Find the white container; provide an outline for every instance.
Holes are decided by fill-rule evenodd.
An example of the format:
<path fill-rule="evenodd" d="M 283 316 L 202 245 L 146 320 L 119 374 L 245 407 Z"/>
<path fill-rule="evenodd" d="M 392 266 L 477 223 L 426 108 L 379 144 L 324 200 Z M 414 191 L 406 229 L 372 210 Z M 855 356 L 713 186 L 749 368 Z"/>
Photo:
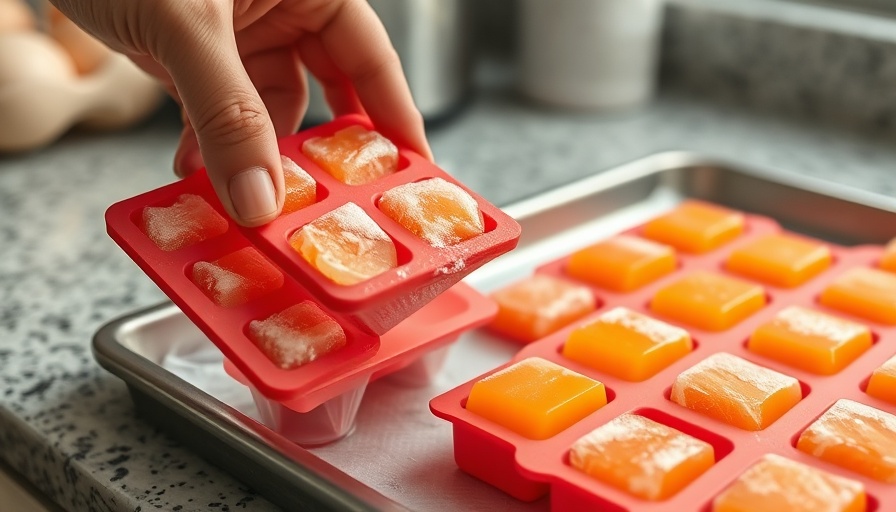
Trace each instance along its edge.
<path fill-rule="evenodd" d="M 655 89 L 658 46 L 662 16 L 662 0 L 522 0 L 519 32 L 520 42 L 520 87 L 523 94 L 533 99 L 562 107 L 597 109 L 617 109 L 641 105 L 652 98 Z"/>

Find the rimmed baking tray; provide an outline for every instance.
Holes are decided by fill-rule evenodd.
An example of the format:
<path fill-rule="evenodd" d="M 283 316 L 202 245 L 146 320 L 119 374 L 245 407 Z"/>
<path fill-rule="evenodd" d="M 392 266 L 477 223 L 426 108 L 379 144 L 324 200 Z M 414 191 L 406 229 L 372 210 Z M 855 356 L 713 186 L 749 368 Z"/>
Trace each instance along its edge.
<path fill-rule="evenodd" d="M 332 510 L 466 510 L 481 509 L 548 510 L 547 500 L 524 504 L 458 471 L 453 462 L 451 425 L 432 416 L 427 407 L 431 398 L 509 360 L 520 347 L 479 330 L 467 333 L 453 346 L 444 367 L 428 387 L 408 387 L 387 380 L 374 383 L 366 391 L 353 435 L 328 446 L 302 449 L 258 422 L 248 391 L 225 375 L 214 348 L 172 303 L 163 303 L 114 320 L 97 331 L 92 347 L 99 364 L 126 381 L 138 412 L 167 428 L 197 452 L 257 490 L 269 500 L 288 509 Z M 697 198 L 775 218 L 787 229 L 846 245 L 885 242 L 896 235 L 896 199 L 779 171 L 748 169 L 736 164 L 685 152 L 670 152 L 654 155 L 516 203 L 504 209 L 524 227 L 519 249 L 494 261 L 469 276 L 466 282 L 486 293 L 528 274 L 534 267 L 584 245 L 640 223 L 688 198 Z"/>

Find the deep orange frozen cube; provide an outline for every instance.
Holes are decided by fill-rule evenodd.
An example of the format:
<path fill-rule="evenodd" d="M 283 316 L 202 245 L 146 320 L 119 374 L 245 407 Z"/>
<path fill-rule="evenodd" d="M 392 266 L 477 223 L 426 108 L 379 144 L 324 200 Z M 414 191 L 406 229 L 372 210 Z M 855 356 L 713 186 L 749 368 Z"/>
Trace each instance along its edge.
<path fill-rule="evenodd" d="M 597 428 L 574 443 L 570 451 L 570 465 L 596 479 L 643 499 L 655 501 L 667 499 L 684 488 L 714 464 L 714 450 L 710 444 L 672 428 L 639 415 L 626 413 Z"/>
<path fill-rule="evenodd" d="M 404 184 L 391 189 L 384 193 L 378 204 L 379 209 L 392 219 L 434 247 L 444 247 L 451 246 L 484 233 L 484 220 L 476 200 L 459 186 L 437 177 L 421 181 Z"/>
<path fill-rule="evenodd" d="M 892 272 L 896 272 L 896 237 L 887 244 L 881 260 L 879 264 L 882 269 Z"/>
<path fill-rule="evenodd" d="M 322 216 L 301 228 L 290 236 L 289 243 L 307 261 L 325 276 L 338 284 L 347 285 L 355 284 L 369 279 L 397 266 L 397 254 L 393 241 L 360 207 L 353 203 L 346 204 Z"/>
<path fill-rule="evenodd" d="M 882 365 L 873 372 L 866 389 L 866 393 L 874 397 L 896 404 L 896 356 L 889 359 Z"/>
<path fill-rule="evenodd" d="M 678 375 L 673 385 L 670 398 L 673 402 L 744 430 L 757 431 L 769 426 L 800 401 L 802 396 L 799 382 L 794 378 L 760 366 L 730 354 L 718 352 Z"/>
<path fill-rule="evenodd" d="M 566 271 L 572 277 L 609 290 L 624 292 L 637 289 L 675 270 L 677 264 L 675 252 L 672 247 L 630 235 L 619 235 L 573 253 L 567 264 Z"/>
<path fill-rule="evenodd" d="M 141 229 L 162 251 L 172 251 L 190 246 L 225 233 L 228 229 L 228 222 L 201 197 L 193 194 L 181 194 L 172 205 L 164 207 L 147 207 L 143 209 Z"/>
<path fill-rule="evenodd" d="M 782 362 L 791 366 L 815 373 L 825 375 L 833 374 L 843 369 L 872 345 L 872 336 L 870 330 L 864 325 L 798 306 L 790 306 L 777 314 L 774 318 L 763 324 L 753 333 L 748 342 L 748 349 L 753 352 Z"/>
<path fill-rule="evenodd" d="M 819 242 L 787 234 L 771 234 L 758 239 L 733 251 L 726 261 L 726 267 L 729 271 L 776 286 L 788 288 L 798 286 L 830 267 L 832 259 L 831 252 L 828 246 Z"/>
<path fill-rule="evenodd" d="M 643 236 L 670 245 L 682 251 L 690 253 L 703 253 L 714 249 L 736 238 L 743 232 L 745 221 L 742 213 L 708 203 L 697 201 L 686 201 L 675 209 L 645 224 L 643 228 Z"/>
<path fill-rule="evenodd" d="M 826 306 L 876 322 L 892 325 L 896 324 L 896 274 L 871 268 L 859 267 L 851 269 L 839 277 L 824 290 L 820 297 L 820 302 Z"/>
<path fill-rule="evenodd" d="M 869 406 L 845 399 L 840 399 L 803 432 L 798 439 L 797 448 L 806 453 L 871 478 L 891 484 L 896 484 L 896 416 Z"/>
<path fill-rule="evenodd" d="M 585 286 L 547 275 L 537 274 L 491 294 L 500 309 L 490 327 L 505 335 L 523 342 L 530 342 L 544 337 L 591 313 L 596 307 L 596 301 L 592 291 Z"/>
<path fill-rule="evenodd" d="M 395 145 L 376 131 L 369 131 L 359 126 L 352 126 L 341 130 L 329 137 L 316 137 L 306 140 L 302 146 L 302 153 L 339 181 L 349 185 L 363 185 L 396 172 L 399 160 L 398 151 Z"/>
<path fill-rule="evenodd" d="M 764 307 L 766 303 L 765 291 L 762 286 L 739 279 L 706 271 L 696 271 L 659 290 L 654 296 L 650 304 L 651 310 L 665 317 L 699 328 L 712 331 L 719 331 L 728 329 Z"/>
<path fill-rule="evenodd" d="M 482 379 L 474 384 L 466 404 L 467 410 L 530 439 L 547 439 L 562 431 L 607 404 L 606 391 L 602 383 L 541 358 L 528 358 Z"/>
<path fill-rule="evenodd" d="M 733 483 L 713 500 L 712 512 L 765 512 L 776 511 L 799 512 L 866 512 L 867 501 L 864 487 L 860 482 L 834 475 L 822 470 L 773 454 L 767 454 L 758 462 L 749 468 Z"/>
<path fill-rule="evenodd" d="M 212 262 L 201 261 L 194 264 L 192 270 L 192 280 L 203 292 L 208 297 L 218 305 L 224 307 L 234 307 L 261 297 L 283 286 L 284 278 L 280 271 L 255 249 L 251 247 L 246 247 Z"/>
<path fill-rule="evenodd" d="M 631 381 L 641 381 L 650 377 L 691 351 L 693 346 L 690 335 L 684 330 L 622 307 L 617 307 L 600 315 L 597 319 L 574 330 L 563 347 L 562 354 L 567 358 L 616 377 Z"/>
<path fill-rule="evenodd" d="M 281 160 L 284 173 L 285 197 L 282 214 L 292 213 L 315 203 L 317 195 L 316 186 L 316 182 L 307 172 L 286 156 L 281 155 Z"/>
<path fill-rule="evenodd" d="M 305 301 L 288 308 L 265 319 L 249 322 L 248 336 L 262 351 L 269 359 L 283 369 L 292 369 L 311 362 L 327 354 L 340 349 L 346 345 L 347 339 L 342 327 L 331 317 L 310 301 Z"/>

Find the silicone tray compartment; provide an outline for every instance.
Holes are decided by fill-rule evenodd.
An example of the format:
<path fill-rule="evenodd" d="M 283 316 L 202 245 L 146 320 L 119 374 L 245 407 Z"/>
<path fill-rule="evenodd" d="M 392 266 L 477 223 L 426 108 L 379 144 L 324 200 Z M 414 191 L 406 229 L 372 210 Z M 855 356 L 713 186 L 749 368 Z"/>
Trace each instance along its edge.
<path fill-rule="evenodd" d="M 291 400 L 283 401 L 272 400 L 265 396 L 228 360 L 224 362 L 227 373 L 252 391 L 253 397 L 264 422 L 269 428 L 302 445 L 320 445 L 340 438 L 350 433 L 366 387 L 370 383 L 388 376 L 403 385 L 424 386 L 429 384 L 441 368 L 448 348 L 463 332 L 482 326 L 496 314 L 497 307 L 494 302 L 464 283 L 458 283 L 381 337 L 381 348 L 373 357 Z"/>
<path fill-rule="evenodd" d="M 522 500 L 533 500 L 549 492 L 552 511 L 584 510 L 677 512 L 696 509 L 710 511 L 712 499 L 765 453 L 775 453 L 864 483 L 869 499 L 869 510 L 896 508 L 896 487 L 821 461 L 794 448 L 799 434 L 838 399 L 847 398 L 896 414 L 896 406 L 867 396 L 861 387 L 873 370 L 896 352 L 896 327 L 876 323 L 821 306 L 816 299 L 824 288 L 846 270 L 858 266 L 875 266 L 882 252 L 882 246 L 841 247 L 829 243 L 834 261 L 830 268 L 800 287 L 788 289 L 765 285 L 768 303 L 763 309 L 723 333 L 705 331 L 664 318 L 649 310 L 650 299 L 659 289 L 698 269 L 728 274 L 723 264 L 733 249 L 781 229 L 772 219 L 748 214 L 745 234 L 708 254 L 695 255 L 678 252 L 678 270 L 632 293 L 616 293 L 592 287 L 602 306 L 596 312 L 547 337 L 523 347 L 511 361 L 430 401 L 434 414 L 453 423 L 456 463 L 463 469 Z M 716 464 L 681 491 L 665 501 L 644 501 L 599 481 L 572 467 L 567 460 L 570 447 L 581 437 L 625 412 L 634 412 L 701 439 L 714 447 Z M 465 403 L 474 382 L 516 362 L 533 356 L 547 359 L 605 384 L 609 403 L 554 437 L 541 441 L 531 440 L 466 410 Z M 766 429 L 756 432 L 745 431 L 687 409 L 669 400 L 669 390 L 677 375 L 714 353 L 726 352 L 800 380 L 803 398 L 797 405 Z M 571 331 L 618 305 L 686 329 L 694 341 L 694 350 L 644 382 L 630 382 L 611 376 L 565 358 L 560 351 Z M 876 342 L 844 370 L 830 377 L 809 373 L 750 352 L 745 345 L 752 331 L 789 304 L 810 307 L 869 326 Z M 565 272 L 567 256 L 540 266 L 536 272 L 574 279 Z M 640 227 L 626 231 L 638 236 Z"/>
<path fill-rule="evenodd" d="M 222 208 L 203 169 L 188 178 L 112 205 L 105 214 L 109 234 L 181 309 L 211 339 L 261 393 L 274 400 L 291 400 L 314 390 L 333 377 L 374 356 L 380 345 L 379 336 L 437 297 L 477 267 L 515 246 L 521 232 L 518 223 L 470 190 L 484 216 L 486 233 L 448 248 L 435 249 L 380 212 L 375 204 L 381 193 L 401 184 L 436 177 L 459 184 L 435 165 L 406 149 L 400 149 L 399 172 L 366 185 L 351 186 L 340 183 L 301 154 L 301 144 L 310 137 L 329 135 L 354 124 L 371 129 L 369 122 L 361 116 L 349 116 L 280 140 L 281 152 L 303 167 L 318 183 L 318 203 L 281 217 L 261 228 L 244 228 L 231 221 Z M 312 267 L 287 243 L 288 236 L 310 221 L 350 201 L 361 206 L 394 240 L 399 257 L 399 266 L 369 280 L 348 287 L 334 284 Z M 347 339 L 346 347 L 297 368 L 284 371 L 268 359 L 245 334 L 249 321 L 263 319 L 305 299 L 319 304 L 345 328 Z M 249 245 L 256 248 L 284 274 L 284 286 L 270 294 L 240 306 L 223 309 L 209 300 L 187 276 L 197 261 L 212 261 Z M 198 194 L 228 222 L 228 230 L 223 234 L 171 252 L 162 251 L 145 235 L 139 225 L 143 209 L 148 206 L 169 206 L 182 194 Z"/>

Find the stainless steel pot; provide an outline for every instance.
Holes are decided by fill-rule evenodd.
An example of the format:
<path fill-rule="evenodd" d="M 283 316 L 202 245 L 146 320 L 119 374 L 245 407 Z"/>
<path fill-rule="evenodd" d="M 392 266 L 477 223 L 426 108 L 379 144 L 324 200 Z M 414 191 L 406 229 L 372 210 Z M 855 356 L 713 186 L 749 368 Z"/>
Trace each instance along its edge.
<path fill-rule="evenodd" d="M 381 19 L 400 58 L 417 106 L 427 122 L 434 122 L 450 115 L 458 109 L 469 91 L 470 76 L 470 58 L 469 44 L 471 25 L 466 0 L 368 0 Z M 309 124 L 316 124 L 331 119 L 331 114 L 320 88 L 315 80 L 309 80 L 310 92 L 309 108 L 304 121 Z"/>

